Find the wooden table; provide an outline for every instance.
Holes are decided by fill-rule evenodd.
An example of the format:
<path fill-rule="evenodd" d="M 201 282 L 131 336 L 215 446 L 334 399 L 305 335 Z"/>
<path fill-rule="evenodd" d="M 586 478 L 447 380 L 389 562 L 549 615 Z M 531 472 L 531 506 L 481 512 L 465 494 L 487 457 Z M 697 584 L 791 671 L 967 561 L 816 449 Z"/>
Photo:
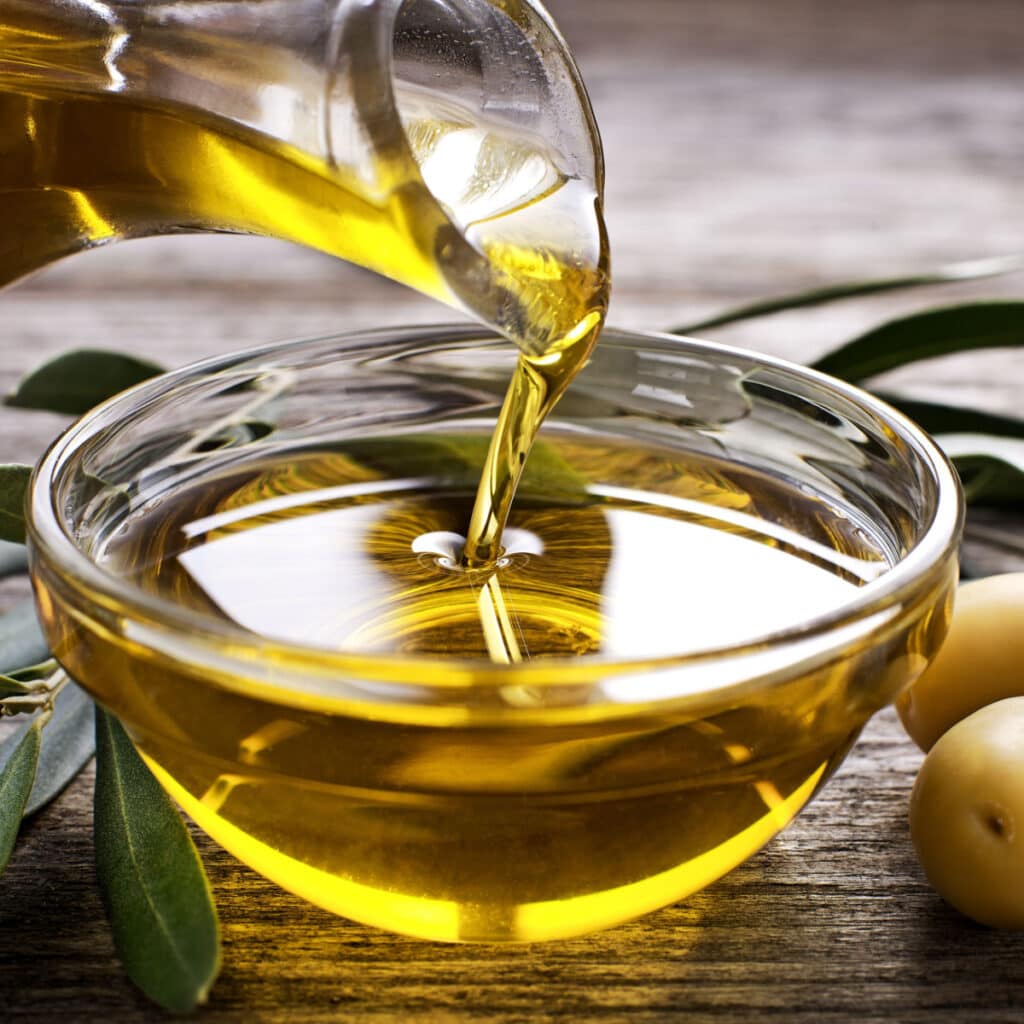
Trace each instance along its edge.
<path fill-rule="evenodd" d="M 1024 26 L 1019 0 L 860 0 L 856 5 L 787 0 L 554 0 L 550 7 L 578 53 L 604 134 L 608 163 L 608 215 L 617 277 L 612 321 L 632 327 L 661 328 L 761 295 L 853 277 L 925 269 L 944 262 L 1022 249 L 1024 109 L 1020 63 Z M 212 1021 L 584 1021 L 588 1020 L 1013 1021 L 1024 1019 L 1024 936 L 977 928 L 946 907 L 929 889 L 916 864 L 906 825 L 907 797 L 921 757 L 889 712 L 876 717 L 836 778 L 789 831 L 710 890 L 641 921 L 585 939 L 530 948 L 448 947 L 394 937 L 322 913 L 273 887 L 199 836 L 223 920 L 225 964 L 204 1017 Z M 270 242 L 222 237 L 138 242 L 79 257 L 24 283 L 0 298 L 1 387 L 41 360 L 75 344 L 117 347 L 171 363 L 285 337 L 453 318 L 425 299 L 326 258 Z M 0 889 L 0 1018 L 19 1021 L 162 1020 L 123 978 L 93 880 L 90 769 L 63 796 L 29 823 Z M 915 307 L 977 295 L 1016 296 L 1023 286 L 1019 277 L 784 315 L 715 335 L 803 361 L 875 322 Z M 1018 413 L 1024 356 L 1003 351 L 900 374 L 897 381 L 920 395 L 978 401 Z M 31 461 L 62 423 L 56 416 L 2 412 L 0 460 Z M 0 598 L 13 601 L 21 584 L 5 583 Z"/>

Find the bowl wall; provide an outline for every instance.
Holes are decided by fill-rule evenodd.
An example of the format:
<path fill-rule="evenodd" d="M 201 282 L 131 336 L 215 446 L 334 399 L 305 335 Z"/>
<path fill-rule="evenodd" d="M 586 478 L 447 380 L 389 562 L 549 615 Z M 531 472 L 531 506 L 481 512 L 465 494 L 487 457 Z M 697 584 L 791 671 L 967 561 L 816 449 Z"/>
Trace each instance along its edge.
<path fill-rule="evenodd" d="M 622 489 L 659 494 L 736 532 L 756 521 L 764 546 L 783 548 L 794 535 L 852 581 L 848 600 L 782 625 L 767 612 L 763 633 L 705 644 L 684 641 L 687 601 L 701 593 L 702 579 L 678 578 L 679 629 L 662 650 L 541 658 L 518 665 L 328 648 L 271 626 L 262 634 L 113 572 L 107 554 L 128 522 L 160 531 L 179 490 L 261 466 L 297 464 L 310 453 L 363 451 L 387 438 L 475 435 L 492 423 L 510 373 L 511 346 L 462 327 L 371 333 L 274 347 L 185 369 L 134 389 L 91 413 L 56 443 L 37 470 L 31 497 L 31 548 L 39 608 L 52 649 L 71 674 L 122 719 L 155 774 L 192 817 L 223 846 L 278 883 L 335 912 L 404 933 L 442 940 L 525 941 L 576 935 L 637 916 L 700 889 L 753 853 L 791 820 L 839 763 L 867 719 L 919 674 L 942 640 L 948 622 L 962 509 L 955 479 L 944 459 L 911 424 L 866 395 L 809 371 L 707 343 L 609 331 L 545 431 L 545 441 L 598 511 Z M 655 452 L 638 483 L 636 461 L 587 460 L 587 451 Z M 446 487 L 470 487 L 478 468 L 472 462 L 447 470 Z M 523 502 L 564 483 L 536 475 Z M 766 584 L 738 576 L 734 591 Z"/>

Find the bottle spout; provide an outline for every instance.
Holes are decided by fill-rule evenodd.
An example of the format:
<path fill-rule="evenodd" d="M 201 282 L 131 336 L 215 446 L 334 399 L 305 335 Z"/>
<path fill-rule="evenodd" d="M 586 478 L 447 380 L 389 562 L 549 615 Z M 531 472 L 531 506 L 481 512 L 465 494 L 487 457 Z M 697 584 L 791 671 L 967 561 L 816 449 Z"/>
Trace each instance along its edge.
<path fill-rule="evenodd" d="M 529 355 L 541 356 L 602 315 L 607 298 L 608 254 L 602 214 L 604 171 L 600 139 L 582 79 L 567 46 L 543 8 L 516 0 L 406 0 L 396 15 L 391 58 L 391 91 L 400 126 L 420 180 L 446 218 L 434 238 L 434 258 L 455 301 L 511 338 Z"/>

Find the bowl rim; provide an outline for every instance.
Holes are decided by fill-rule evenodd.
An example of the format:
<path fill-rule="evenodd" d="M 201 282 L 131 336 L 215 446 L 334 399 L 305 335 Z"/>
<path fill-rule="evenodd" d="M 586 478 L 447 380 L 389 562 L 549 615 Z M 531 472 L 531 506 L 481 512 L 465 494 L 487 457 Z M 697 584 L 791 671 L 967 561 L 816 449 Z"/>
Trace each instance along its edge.
<path fill-rule="evenodd" d="M 600 654 L 550 657 L 508 665 L 481 660 L 336 650 L 265 637 L 143 591 L 100 567 L 76 543 L 56 505 L 57 489 L 51 485 L 93 437 L 127 415 L 124 410 L 154 401 L 173 384 L 271 355 L 285 356 L 320 345 L 334 345 L 341 354 L 390 340 L 452 344 L 475 341 L 492 346 L 504 339 L 491 329 L 473 324 L 436 324 L 360 329 L 262 345 L 193 362 L 127 389 L 90 410 L 54 440 L 34 469 L 26 495 L 26 529 L 33 577 L 42 566 L 57 572 L 66 583 L 85 593 L 85 586 L 121 616 L 130 616 L 184 641 L 184 650 L 208 655 L 213 677 L 251 673 L 254 661 L 271 655 L 277 670 L 267 685 L 285 699 L 306 688 L 282 677 L 290 671 L 294 677 L 373 680 L 404 687 L 420 688 L 426 672 L 432 689 L 521 685 L 557 687 L 757 655 L 765 649 L 817 639 L 832 656 L 850 642 L 850 631 L 882 629 L 896 611 L 918 590 L 947 577 L 958 547 L 965 514 L 959 479 L 949 460 L 925 432 L 902 413 L 867 392 L 809 367 L 737 347 L 678 335 L 605 328 L 599 345 L 667 345 L 717 359 L 738 359 L 790 375 L 856 407 L 894 432 L 931 474 L 937 496 L 930 523 L 907 555 L 835 609 L 750 640 L 689 653 L 649 657 L 616 657 Z M 732 687 L 702 689 L 702 699 Z"/>

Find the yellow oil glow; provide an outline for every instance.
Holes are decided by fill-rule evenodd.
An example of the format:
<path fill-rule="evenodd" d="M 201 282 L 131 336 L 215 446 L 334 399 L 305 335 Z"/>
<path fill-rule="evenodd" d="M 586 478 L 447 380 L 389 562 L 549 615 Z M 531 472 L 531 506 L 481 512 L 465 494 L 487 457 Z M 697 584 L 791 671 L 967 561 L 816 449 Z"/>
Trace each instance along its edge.
<path fill-rule="evenodd" d="M 458 941 L 460 909 L 456 902 L 404 895 L 375 889 L 318 869 L 287 856 L 229 823 L 203 801 L 197 800 L 153 760 L 143 755 L 145 761 L 160 783 L 199 826 L 218 843 L 257 871 L 275 880 L 289 891 L 328 910 L 366 924 L 387 928 L 411 936 L 451 942 Z"/>
<path fill-rule="evenodd" d="M 827 767 L 822 763 L 807 780 L 763 817 L 732 838 L 687 863 L 638 882 L 594 894 L 560 900 L 522 905 L 516 909 L 515 932 L 529 940 L 556 939 L 602 929 L 673 903 L 708 886 L 756 852 L 793 818 L 812 796 Z"/>
<path fill-rule="evenodd" d="M 97 243 L 116 237 L 117 230 L 114 224 L 99 213 L 86 193 L 77 189 L 69 189 L 67 193 L 71 200 L 79 220 L 91 243 Z"/>
<path fill-rule="evenodd" d="M 446 942 L 472 939 L 486 908 L 374 888 L 314 867 L 285 855 L 226 821 L 206 799 L 197 800 L 153 759 L 143 756 L 154 775 L 196 823 L 226 849 L 291 892 L 333 912 L 367 924 L 384 927 L 412 936 Z M 813 794 L 828 766 L 823 763 L 801 784 L 760 819 L 716 847 L 683 864 L 640 881 L 597 892 L 562 899 L 513 905 L 504 940 L 523 942 L 553 940 L 603 929 L 672 903 L 701 890 L 756 852 L 796 815 Z"/>

